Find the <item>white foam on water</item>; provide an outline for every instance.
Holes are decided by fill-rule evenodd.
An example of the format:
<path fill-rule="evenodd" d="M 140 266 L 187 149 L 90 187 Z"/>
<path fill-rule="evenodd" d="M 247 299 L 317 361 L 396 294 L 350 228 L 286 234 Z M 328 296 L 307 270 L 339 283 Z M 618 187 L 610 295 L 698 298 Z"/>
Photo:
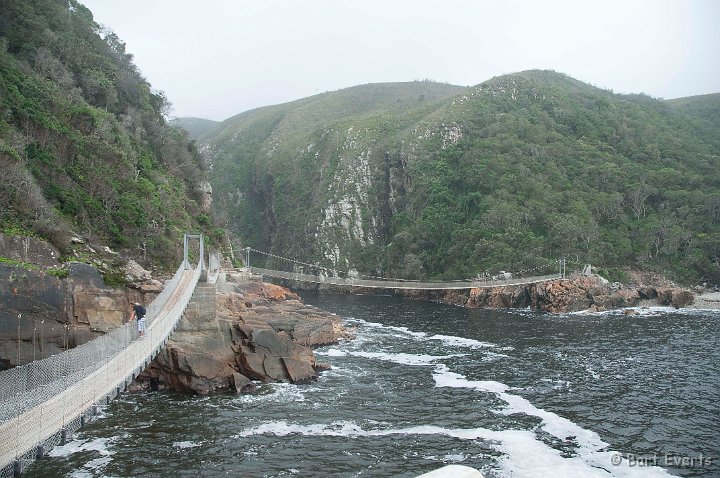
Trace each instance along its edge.
<path fill-rule="evenodd" d="M 353 319 L 354 323 L 373 329 L 396 332 L 396 334 L 389 334 L 394 337 L 419 339 L 424 340 L 432 340 L 440 342 L 450 347 L 464 347 L 473 349 L 490 348 L 497 348 L 498 350 L 507 351 L 514 350 L 514 347 L 500 347 L 496 344 L 473 339 L 469 339 L 465 337 L 459 337 L 452 335 L 443 335 L 441 334 L 429 335 L 424 332 L 416 332 L 411 330 L 406 327 L 401 327 L 390 325 L 384 325 L 377 322 L 369 322 L 358 319 Z M 507 357 L 506 355 L 498 354 L 498 357 L 502 356 Z"/>
<path fill-rule="evenodd" d="M 505 354 L 486 351 L 482 359 L 484 361 L 493 361 L 508 358 L 510 358 L 510 356 Z"/>
<path fill-rule="evenodd" d="M 83 470 L 89 470 L 93 472 L 98 472 L 105 468 L 106 466 L 112 462 L 112 458 L 108 456 L 102 456 L 89 461 L 83 465 Z M 85 474 L 82 470 L 77 472 L 82 476 L 96 476 L 96 473 L 89 475 Z"/>
<path fill-rule="evenodd" d="M 466 354 L 454 354 L 435 356 L 437 355 L 421 354 L 393 353 L 381 352 L 368 352 L 358 351 L 356 352 L 348 352 L 349 355 L 360 357 L 380 360 L 404 365 L 417 366 L 435 365 L 437 361 L 449 358 L 466 356 Z"/>
<path fill-rule="evenodd" d="M 362 326 L 370 328 L 378 329 L 400 333 L 404 336 L 418 339 L 439 341 L 449 346 L 456 347 L 483 348 L 496 348 L 496 344 L 476 340 L 462 337 L 438 334 L 430 335 L 424 332 L 419 332 L 413 331 L 406 327 L 385 325 L 380 323 L 370 322 L 355 319 L 354 322 Z M 503 350 L 512 350 L 512 347 L 503 347 Z"/>
<path fill-rule="evenodd" d="M 181 441 L 179 442 L 175 442 L 173 443 L 173 447 L 181 449 L 185 449 L 199 447 L 203 444 L 197 442 L 191 441 Z"/>
<path fill-rule="evenodd" d="M 466 338 L 454 336 L 442 335 L 434 335 L 427 337 L 429 340 L 433 340 L 440 341 L 449 346 L 454 347 L 484 348 L 493 348 L 498 346 L 488 342 L 484 342 Z"/>
<path fill-rule="evenodd" d="M 436 383 L 436 387 L 467 388 L 474 389 L 485 392 L 500 393 L 506 392 L 510 387 L 497 381 L 469 381 L 463 375 L 451 372 L 447 366 L 439 363 L 436 367 L 433 377 Z"/>
<path fill-rule="evenodd" d="M 444 462 L 445 461 L 452 462 L 461 462 L 466 460 L 467 459 L 466 455 L 460 454 L 448 454 L 443 457 Z"/>
<path fill-rule="evenodd" d="M 271 390 L 271 393 L 256 393 L 240 394 L 232 398 L 232 402 L 243 403 L 245 404 L 267 402 L 305 402 L 305 393 L 312 391 L 312 388 L 304 387 L 298 387 L 297 385 L 288 383 L 271 383 L 269 384 L 261 384 L 259 390 L 266 389 Z"/>
<path fill-rule="evenodd" d="M 421 332 L 416 332 L 412 331 L 406 327 L 384 325 L 380 323 L 370 322 L 366 321 L 358 320 L 363 326 L 367 327 L 393 331 L 401 333 L 405 335 L 417 338 L 427 338 L 428 334 Z"/>
<path fill-rule="evenodd" d="M 599 379 L 601 378 L 600 374 L 587 365 L 586 367 L 586 371 L 595 379 Z"/>
<path fill-rule="evenodd" d="M 394 353 L 384 352 L 354 351 L 344 351 L 337 349 L 330 349 L 323 352 L 315 351 L 316 355 L 321 355 L 333 357 L 338 357 L 351 356 L 386 361 L 404 365 L 419 366 L 435 365 L 437 361 L 449 358 L 466 356 L 466 354 L 433 355 L 423 354 Z"/>
<path fill-rule="evenodd" d="M 67 456 L 78 452 L 87 451 L 95 451 L 99 453 L 103 456 L 109 456 L 114 454 L 114 452 L 110 450 L 109 445 L 113 444 L 117 439 L 117 437 L 111 437 L 109 438 L 97 438 L 89 440 L 74 439 L 62 445 L 55 446 L 48 454 L 48 456 L 59 457 Z"/>
<path fill-rule="evenodd" d="M 673 313 L 689 313 L 694 309 L 675 309 L 674 307 L 664 306 L 641 306 L 637 307 L 630 307 L 619 309 L 613 309 L 602 311 L 591 311 L 585 310 L 573 312 L 569 312 L 568 315 L 585 315 L 598 316 L 621 315 L 625 315 L 627 311 L 633 311 L 633 313 L 628 315 L 638 317 L 636 316 L 650 317 L 662 314 Z"/>
<path fill-rule="evenodd" d="M 451 372 L 445 364 L 438 364 L 433 375 L 437 387 L 467 388 L 492 393 L 508 404 L 500 413 L 507 414 L 522 413 L 529 416 L 534 416 L 542 420 L 541 429 L 561 440 L 569 439 L 578 445 L 576 458 L 563 458 L 558 451 L 537 440 L 533 433 L 531 441 L 526 440 L 526 435 L 520 434 L 513 440 L 506 440 L 497 448 L 511 457 L 504 466 L 512 471 L 512 476 L 607 476 L 608 471 L 613 476 L 633 477 L 638 476 L 670 476 L 664 469 L 657 467 L 630 467 L 628 461 L 623 459 L 616 467 L 613 463 L 613 458 L 618 452 L 605 450 L 609 444 L 603 441 L 597 433 L 583 428 L 571 421 L 554 413 L 537 407 L 524 398 L 507 392 L 511 388 L 497 381 L 474 381 L 466 379 L 463 375 Z M 535 457 L 527 457 L 518 463 L 517 454 L 529 454 Z M 550 450 L 558 455 L 550 460 Z M 604 470 L 601 474 L 597 474 L 597 470 Z M 522 446 L 513 448 L 519 442 Z M 544 469 L 547 473 L 538 473 Z M 530 468 L 524 466 L 529 462 Z M 502 433 L 514 432 L 508 430 Z"/>
<path fill-rule="evenodd" d="M 612 466 L 611 458 L 614 452 L 596 452 L 591 456 L 563 457 L 559 451 L 536 439 L 536 432 L 525 430 L 503 430 L 499 431 L 482 428 L 466 429 L 453 429 L 429 425 L 423 425 L 405 428 L 372 429 L 367 431 L 353 422 L 345 421 L 338 421 L 327 424 L 292 424 L 285 421 L 272 421 L 242 431 L 232 438 L 243 439 L 258 435 L 286 436 L 291 435 L 344 437 L 349 438 L 375 437 L 397 435 L 442 435 L 464 440 L 488 440 L 491 446 L 505 455 L 498 460 L 501 476 L 536 478 L 575 478 L 579 477 L 604 478 L 611 476 L 635 478 L 670 476 L 663 468 L 653 467 L 640 468 L 629 466 L 626 459 L 617 466 Z M 446 461 L 461 461 L 467 458 L 464 454 L 445 455 Z M 425 459 L 437 459 L 437 456 L 426 456 Z"/>
<path fill-rule="evenodd" d="M 318 350 L 314 351 L 314 354 L 317 355 L 333 357 L 342 357 L 347 356 L 347 352 L 335 348 L 331 348 L 323 351 Z"/>

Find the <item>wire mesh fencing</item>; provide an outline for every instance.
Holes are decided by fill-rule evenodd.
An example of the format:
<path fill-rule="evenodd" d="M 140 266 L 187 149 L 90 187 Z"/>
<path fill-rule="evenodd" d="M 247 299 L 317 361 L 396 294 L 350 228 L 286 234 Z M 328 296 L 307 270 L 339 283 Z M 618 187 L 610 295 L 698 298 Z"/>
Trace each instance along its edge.
<path fill-rule="evenodd" d="M 322 275 L 314 275 L 297 272 L 280 271 L 254 267 L 250 267 L 252 272 L 261 275 L 294 281 L 321 284 L 356 287 L 395 289 L 465 289 L 485 287 L 496 287 L 512 285 L 520 285 L 557 279 L 561 277 L 559 273 L 541 276 L 515 278 L 463 281 L 427 282 L 408 280 L 371 280 L 356 278 L 333 277 Z"/>
<path fill-rule="evenodd" d="M 106 403 L 124 389 L 148 364 L 161 348 L 176 326 L 192 295 L 201 273 L 200 267 L 187 271 L 182 264 L 163 290 L 147 308 L 148 323 L 144 337 L 139 340 L 133 324 L 126 324 L 94 340 L 59 354 L 0 372 L 0 477 L 10 476 L 23 468 L 43 451 L 57 444 L 59 435 L 74 431 L 85 423 L 87 413 Z"/>

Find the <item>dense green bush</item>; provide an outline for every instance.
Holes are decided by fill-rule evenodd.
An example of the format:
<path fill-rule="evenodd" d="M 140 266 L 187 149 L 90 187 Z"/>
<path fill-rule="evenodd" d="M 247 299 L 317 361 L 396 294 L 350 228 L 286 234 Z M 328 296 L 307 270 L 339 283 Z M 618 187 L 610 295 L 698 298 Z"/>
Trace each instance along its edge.
<path fill-rule="evenodd" d="M 617 95 L 549 71 L 530 71 L 496 78 L 470 89 L 423 83 L 365 85 L 249 112 L 226 121 L 199 140 L 210 146 L 217 211 L 249 246 L 343 270 L 355 267 L 365 273 L 414 278 L 469 278 L 480 272 L 517 271 L 552 265 L 561 257 L 609 268 L 647 268 L 686 282 L 701 281 L 720 283 L 720 129 L 720 94 L 668 102 L 643 95 Z M 346 217 L 338 217 L 337 206 L 345 203 Z"/>
<path fill-rule="evenodd" d="M 137 70 L 123 44 L 115 34 L 103 31 L 93 19 L 91 12 L 75 0 L 6 0 L 0 12 L 0 167 L 5 176 L 0 188 L 0 228 L 20 227 L 50 240 L 64 252 L 68 247 L 70 230 L 89 235 L 129 254 L 138 254 L 141 243 L 163 243 L 163 247 L 153 248 L 153 260 L 161 266 L 175 264 L 180 254 L 182 233 L 186 231 L 211 230 L 209 218 L 201 224 L 195 219 L 202 213 L 196 198 L 197 183 L 205 178 L 197 152 L 182 131 L 167 124 L 164 117 L 168 104 L 163 94 L 153 90 Z"/>

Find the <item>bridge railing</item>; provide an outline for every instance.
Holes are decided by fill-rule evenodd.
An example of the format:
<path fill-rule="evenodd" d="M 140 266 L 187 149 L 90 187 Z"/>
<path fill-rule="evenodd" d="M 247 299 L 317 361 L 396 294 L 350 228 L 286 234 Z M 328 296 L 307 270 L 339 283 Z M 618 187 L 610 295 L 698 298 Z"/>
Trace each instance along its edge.
<path fill-rule="evenodd" d="M 0 372 L 0 477 L 8 476 L 8 467 L 22 467 L 36 456 L 38 445 L 45 445 L 49 448 L 60 442 L 62 433 L 73 431 L 81 426 L 87 412 L 99 403 L 105 403 L 126 387 L 135 376 L 143 370 L 162 347 L 177 324 L 192 295 L 201 273 L 200 267 L 186 271 L 183 263 L 163 291 L 147 308 L 149 321 L 145 337 L 136 340 L 137 333 L 131 324 L 126 324 L 92 341 L 62 353 L 41 360 Z"/>
<path fill-rule="evenodd" d="M 511 285 L 519 285 L 556 279 L 560 278 L 560 274 L 554 274 L 542 276 L 524 278 L 502 279 L 483 281 L 462 281 L 432 282 L 385 280 L 371 280 L 355 278 L 347 278 L 311 275 L 297 272 L 280 271 L 254 267 L 251 267 L 251 271 L 257 274 L 294 281 L 321 284 L 356 287 L 398 289 L 463 289 L 487 287 L 497 287 Z"/>

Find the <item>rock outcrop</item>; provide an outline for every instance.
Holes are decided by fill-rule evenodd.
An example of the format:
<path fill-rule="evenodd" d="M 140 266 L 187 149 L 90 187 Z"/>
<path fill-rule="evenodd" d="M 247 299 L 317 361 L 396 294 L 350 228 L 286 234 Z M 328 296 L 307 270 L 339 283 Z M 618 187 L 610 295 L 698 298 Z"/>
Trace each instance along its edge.
<path fill-rule="evenodd" d="M 638 306 L 644 300 L 657 300 L 659 305 L 671 305 L 677 308 L 686 307 L 693 303 L 694 297 L 691 291 L 666 284 L 660 286 L 655 284 L 647 285 L 627 286 L 617 283 L 611 283 L 596 275 L 587 276 L 576 275 L 569 278 L 533 284 L 515 285 L 500 285 L 493 287 L 465 289 L 397 289 L 393 290 L 336 286 L 329 284 L 313 285 L 309 288 L 327 292 L 373 294 L 391 292 L 396 295 L 413 299 L 433 301 L 471 308 L 529 308 L 533 310 L 554 313 L 562 313 L 582 311 L 600 311 Z M 301 287 L 302 283 L 292 281 L 292 286 Z"/>
<path fill-rule="evenodd" d="M 139 381 L 146 385 L 157 383 L 166 388 L 200 394 L 226 390 L 245 391 L 253 388 L 253 381 L 298 383 L 314 379 L 328 366 L 317 362 L 310 347 L 335 343 L 350 336 L 342 326 L 340 317 L 302 303 L 297 295 L 282 286 L 255 282 L 227 282 L 214 285 L 199 285 L 178 328 L 165 348 L 140 377 Z"/>
<path fill-rule="evenodd" d="M 656 293 L 658 300 L 661 305 L 670 305 L 676 308 L 682 308 L 693 304 L 695 299 L 694 294 L 690 291 L 686 289 L 668 288 L 661 288 L 656 291 Z"/>
<path fill-rule="evenodd" d="M 133 261 L 128 261 L 125 271 L 127 287 L 118 289 L 107 286 L 98 268 L 82 262 L 60 262 L 58 250 L 46 242 L 34 237 L 0 235 L 0 256 L 6 259 L 0 263 L 0 370 L 29 362 L 36 358 L 46 357 L 87 342 L 124 323 L 129 318 L 131 302 L 138 301 L 147 304 L 162 290 L 163 284 L 153 279 L 150 273 Z M 87 248 L 89 253 L 93 248 L 81 238 L 73 238 L 73 242 Z M 106 255 L 115 255 L 109 249 Z"/>
<path fill-rule="evenodd" d="M 8 236 L 0 233 L 0 256 L 18 261 L 32 264 L 43 267 L 54 267 L 59 266 L 60 254 L 58 250 L 47 242 L 34 237 L 24 236 Z"/>

